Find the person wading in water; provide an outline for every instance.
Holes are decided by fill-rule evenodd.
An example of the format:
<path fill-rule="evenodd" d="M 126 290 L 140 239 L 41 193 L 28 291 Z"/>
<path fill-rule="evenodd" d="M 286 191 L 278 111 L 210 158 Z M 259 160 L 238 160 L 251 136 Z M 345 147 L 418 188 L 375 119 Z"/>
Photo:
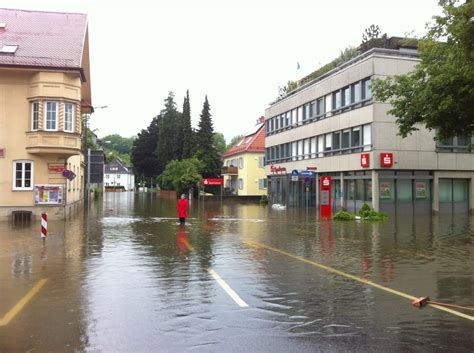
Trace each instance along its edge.
<path fill-rule="evenodd" d="M 186 219 L 188 215 L 188 210 L 189 204 L 184 193 L 183 193 L 178 201 L 177 206 L 177 211 L 180 223 L 181 224 L 185 224 Z"/>

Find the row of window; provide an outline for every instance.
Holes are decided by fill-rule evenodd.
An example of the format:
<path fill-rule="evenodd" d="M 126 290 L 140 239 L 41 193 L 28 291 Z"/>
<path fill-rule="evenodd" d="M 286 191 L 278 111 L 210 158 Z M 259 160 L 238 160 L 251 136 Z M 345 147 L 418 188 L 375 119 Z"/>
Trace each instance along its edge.
<path fill-rule="evenodd" d="M 260 178 L 262 179 L 258 179 L 259 187 L 259 189 L 264 190 L 266 190 L 268 186 L 268 179 L 266 178 Z M 244 185 L 244 180 L 241 178 L 239 178 L 238 181 L 238 187 L 241 191 L 243 189 Z M 231 179 L 227 179 L 226 183 L 226 187 L 229 188 L 231 187 Z"/>
<path fill-rule="evenodd" d="M 354 83 L 324 96 L 318 98 L 294 109 L 279 115 L 271 118 L 266 121 L 266 129 L 267 135 L 274 134 L 295 126 L 325 118 L 345 110 L 363 106 L 365 102 L 369 102 L 372 98 L 372 94 L 370 86 L 371 80 L 369 78 Z"/>
<path fill-rule="evenodd" d="M 243 157 L 239 157 L 239 158 L 230 159 L 226 161 L 226 165 L 227 167 L 234 166 L 234 167 L 238 166 L 239 169 L 243 169 L 244 167 L 244 161 Z M 259 156 L 258 158 L 259 168 L 264 168 L 265 163 L 264 156 Z"/>
<path fill-rule="evenodd" d="M 43 129 L 47 131 L 58 131 L 59 105 L 62 104 L 64 105 L 64 125 L 63 130 L 67 132 L 74 132 L 75 123 L 76 105 L 73 103 L 68 102 L 48 101 L 37 101 L 32 103 L 32 122 L 31 129 L 34 131 L 39 130 L 40 126 L 40 105 L 43 104 L 44 117 Z"/>
<path fill-rule="evenodd" d="M 266 163 L 284 162 L 323 157 L 332 155 L 352 153 L 371 150 L 372 145 L 371 138 L 371 125 L 367 124 L 317 136 L 287 143 L 266 148 Z"/>
<path fill-rule="evenodd" d="M 452 137 L 447 139 L 441 140 L 436 143 L 437 152 L 474 152 L 474 136 L 471 137 Z"/>

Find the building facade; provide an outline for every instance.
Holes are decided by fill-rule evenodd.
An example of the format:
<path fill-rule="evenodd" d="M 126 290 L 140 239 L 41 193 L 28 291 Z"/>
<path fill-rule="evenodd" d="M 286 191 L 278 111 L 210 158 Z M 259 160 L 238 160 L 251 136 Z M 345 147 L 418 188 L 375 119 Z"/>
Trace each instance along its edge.
<path fill-rule="evenodd" d="M 82 14 L 40 12 L 5 9 L 0 9 L 0 213 L 0 219 L 10 219 L 15 212 L 26 212 L 37 217 L 45 211 L 50 219 L 63 219 L 69 214 L 81 208 L 84 194 L 84 158 L 81 141 L 82 125 L 82 115 L 92 111 L 91 99 L 87 16 Z"/>
<path fill-rule="evenodd" d="M 114 159 L 109 163 L 104 165 L 104 185 L 105 191 L 113 191 L 117 190 L 126 191 L 133 191 L 135 188 L 135 177 L 131 169 L 131 168 L 125 166 L 120 159 Z"/>
<path fill-rule="evenodd" d="M 265 132 L 264 117 L 261 117 L 252 131 L 244 135 L 240 141 L 229 149 L 223 156 L 223 166 L 222 174 L 224 177 L 225 189 L 228 194 L 235 195 L 241 197 L 251 197 L 267 195 L 267 181 L 264 163 L 265 149 L 264 145 L 265 141 Z"/>
<path fill-rule="evenodd" d="M 447 141 L 436 141 L 434 132 L 421 127 L 408 138 L 399 137 L 395 118 L 387 113 L 390 108 L 389 104 L 374 101 L 371 91 L 371 79 L 409 73 L 420 60 L 415 49 L 399 47 L 395 49 L 372 49 L 308 83 L 283 99 L 273 103 L 266 111 L 266 170 L 269 180 L 269 198 L 271 203 L 278 203 L 290 206 L 319 206 L 319 181 L 322 176 L 332 176 L 332 210 L 336 211 L 343 208 L 352 211 L 357 211 L 365 201 L 375 209 L 395 214 L 420 214 L 474 211 L 474 154 L 471 149 L 474 139 L 456 137 Z"/>

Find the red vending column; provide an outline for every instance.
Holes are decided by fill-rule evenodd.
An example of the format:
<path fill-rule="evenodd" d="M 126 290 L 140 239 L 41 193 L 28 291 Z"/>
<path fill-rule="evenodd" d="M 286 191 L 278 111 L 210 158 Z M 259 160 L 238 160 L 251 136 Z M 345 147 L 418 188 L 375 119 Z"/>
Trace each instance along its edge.
<path fill-rule="evenodd" d="M 331 219 L 332 206 L 331 177 L 332 176 L 322 176 L 320 180 L 320 214 L 322 219 Z"/>

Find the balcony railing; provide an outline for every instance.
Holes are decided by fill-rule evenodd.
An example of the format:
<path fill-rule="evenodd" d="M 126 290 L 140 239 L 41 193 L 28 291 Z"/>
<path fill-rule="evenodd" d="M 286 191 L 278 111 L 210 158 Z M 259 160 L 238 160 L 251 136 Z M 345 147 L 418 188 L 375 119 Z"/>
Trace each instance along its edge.
<path fill-rule="evenodd" d="M 226 166 L 222 167 L 222 175 L 238 175 L 238 168 L 233 166 Z"/>
<path fill-rule="evenodd" d="M 37 154 L 59 154 L 69 156 L 81 154 L 81 138 L 80 134 L 74 133 L 68 133 L 60 131 L 32 131 L 26 133 L 27 139 L 26 149 L 28 153 Z"/>

